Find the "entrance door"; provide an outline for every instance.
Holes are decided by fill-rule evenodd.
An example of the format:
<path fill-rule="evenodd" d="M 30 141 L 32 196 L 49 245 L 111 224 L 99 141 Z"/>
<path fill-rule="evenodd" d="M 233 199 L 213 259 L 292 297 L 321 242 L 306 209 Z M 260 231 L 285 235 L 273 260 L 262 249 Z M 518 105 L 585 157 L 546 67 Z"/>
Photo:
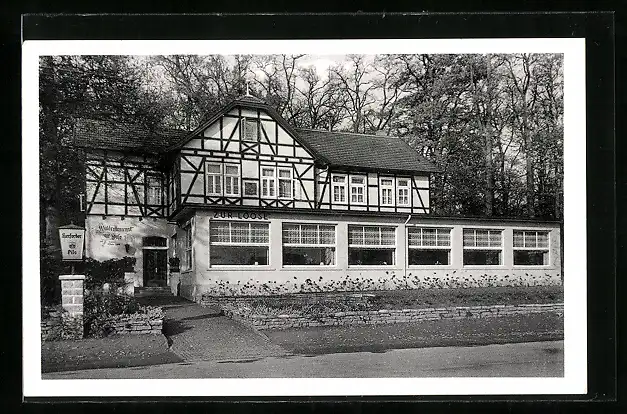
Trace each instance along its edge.
<path fill-rule="evenodd" d="M 161 249 L 143 249 L 143 279 L 145 287 L 163 287 L 167 286 L 167 250 Z"/>

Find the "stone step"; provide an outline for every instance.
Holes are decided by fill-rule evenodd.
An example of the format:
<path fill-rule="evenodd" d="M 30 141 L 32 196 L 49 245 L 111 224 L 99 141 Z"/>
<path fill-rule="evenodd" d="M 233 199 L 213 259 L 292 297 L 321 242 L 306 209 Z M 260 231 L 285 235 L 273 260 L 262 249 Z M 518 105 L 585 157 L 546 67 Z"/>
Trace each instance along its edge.
<path fill-rule="evenodd" d="M 170 287 L 135 287 L 134 293 L 136 294 L 134 295 L 140 297 L 145 296 L 173 296 Z"/>

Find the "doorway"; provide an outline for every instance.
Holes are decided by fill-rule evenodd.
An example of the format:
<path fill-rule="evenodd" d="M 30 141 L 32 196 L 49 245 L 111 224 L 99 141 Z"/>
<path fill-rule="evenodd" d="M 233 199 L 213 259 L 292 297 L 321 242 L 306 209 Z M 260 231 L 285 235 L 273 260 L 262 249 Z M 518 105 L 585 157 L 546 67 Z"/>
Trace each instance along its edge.
<path fill-rule="evenodd" d="M 167 239 L 160 237 L 145 237 L 143 240 L 143 287 L 167 287 Z"/>

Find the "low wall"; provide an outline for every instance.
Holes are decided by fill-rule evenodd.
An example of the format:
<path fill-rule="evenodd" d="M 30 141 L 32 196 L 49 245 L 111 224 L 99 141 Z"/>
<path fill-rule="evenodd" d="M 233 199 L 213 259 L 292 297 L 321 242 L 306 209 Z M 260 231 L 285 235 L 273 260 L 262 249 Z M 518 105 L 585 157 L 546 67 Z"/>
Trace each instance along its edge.
<path fill-rule="evenodd" d="M 118 316 L 111 318 L 108 322 L 113 330 L 110 334 L 162 334 L 163 318 L 157 319 L 139 318 L 135 315 L 118 315 Z"/>
<path fill-rule="evenodd" d="M 140 314 L 132 315 L 119 315 L 112 317 L 105 321 L 100 322 L 101 326 L 107 326 L 110 328 L 109 335 L 118 334 L 161 334 L 163 326 L 163 318 L 152 318 L 148 315 Z M 41 329 L 41 337 L 42 341 L 53 341 L 66 339 L 70 339 L 67 335 L 63 336 L 63 315 L 68 313 L 59 307 L 52 307 L 42 309 L 42 317 L 40 325 Z"/>
<path fill-rule="evenodd" d="M 203 294 L 199 302 L 203 306 L 217 306 L 222 307 L 226 305 L 243 306 L 250 306 L 251 303 L 258 303 L 261 301 L 267 301 L 275 305 L 287 306 L 294 305 L 311 305 L 323 302 L 330 303 L 339 303 L 351 305 L 362 305 L 366 307 L 370 305 L 371 300 L 375 298 L 375 294 L 336 292 L 338 293 L 318 292 L 310 293 L 299 293 L 283 295 L 248 296 L 217 296 L 209 294 Z"/>
<path fill-rule="evenodd" d="M 40 325 L 41 331 L 41 337 L 42 341 L 62 340 L 62 334 L 63 330 L 62 323 L 62 317 L 63 309 L 59 306 L 57 307 L 48 307 L 42 309 L 42 316 Z"/>
<path fill-rule="evenodd" d="M 547 312 L 553 312 L 563 314 L 563 303 L 549 304 L 494 305 L 488 306 L 453 307 L 393 310 L 382 310 L 338 312 L 333 314 L 316 316 L 304 315 L 257 315 L 240 313 L 235 306 L 227 306 L 223 308 L 226 315 L 258 330 L 271 329 L 284 329 L 305 327 L 328 326 L 373 325 L 448 319 L 485 318 L 519 315 Z"/>

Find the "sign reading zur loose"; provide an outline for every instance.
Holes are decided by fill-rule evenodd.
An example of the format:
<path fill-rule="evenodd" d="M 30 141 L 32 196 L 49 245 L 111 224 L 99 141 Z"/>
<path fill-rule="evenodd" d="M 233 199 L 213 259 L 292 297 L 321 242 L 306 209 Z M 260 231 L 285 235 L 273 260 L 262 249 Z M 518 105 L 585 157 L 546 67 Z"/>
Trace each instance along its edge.
<path fill-rule="evenodd" d="M 85 229 L 77 229 L 69 228 L 63 229 L 59 229 L 62 256 L 63 260 L 72 261 L 78 261 L 83 259 L 83 252 Z"/>

